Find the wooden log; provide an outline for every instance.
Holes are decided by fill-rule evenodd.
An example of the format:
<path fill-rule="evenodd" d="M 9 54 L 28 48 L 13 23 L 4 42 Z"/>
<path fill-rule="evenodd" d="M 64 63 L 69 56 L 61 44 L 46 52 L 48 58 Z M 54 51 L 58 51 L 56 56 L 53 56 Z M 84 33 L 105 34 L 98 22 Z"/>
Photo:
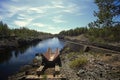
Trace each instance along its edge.
<path fill-rule="evenodd" d="M 44 65 L 42 65 L 35 71 L 37 71 L 37 75 L 41 75 L 43 71 Z"/>
<path fill-rule="evenodd" d="M 25 79 L 28 80 L 38 80 L 38 78 L 41 78 L 36 75 L 27 75 Z"/>

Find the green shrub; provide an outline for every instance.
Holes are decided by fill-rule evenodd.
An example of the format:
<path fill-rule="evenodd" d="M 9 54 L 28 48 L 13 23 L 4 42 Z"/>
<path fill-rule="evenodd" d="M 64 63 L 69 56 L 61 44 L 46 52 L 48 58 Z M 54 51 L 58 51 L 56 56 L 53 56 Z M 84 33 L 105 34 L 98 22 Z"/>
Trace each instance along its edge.
<path fill-rule="evenodd" d="M 77 68 L 82 66 L 86 64 L 88 61 L 86 57 L 81 57 L 79 58 L 78 58 L 70 62 L 70 65 L 69 63 L 70 68 Z"/>
<path fill-rule="evenodd" d="M 67 57 L 70 58 L 77 54 L 78 53 L 72 52 L 68 54 Z"/>

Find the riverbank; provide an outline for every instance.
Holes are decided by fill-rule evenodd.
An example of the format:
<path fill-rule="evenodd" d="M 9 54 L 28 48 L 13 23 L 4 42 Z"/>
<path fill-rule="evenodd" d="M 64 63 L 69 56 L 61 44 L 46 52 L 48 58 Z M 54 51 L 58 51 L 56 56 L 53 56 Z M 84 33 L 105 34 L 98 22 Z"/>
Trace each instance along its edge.
<path fill-rule="evenodd" d="M 30 45 L 34 43 L 38 43 L 37 42 L 53 37 L 51 36 L 45 36 L 41 37 L 30 38 L 26 38 L 22 39 L 24 38 L 14 37 L 4 38 L 0 40 L 0 53 L 2 53 L 15 49 L 23 46 Z"/>
<path fill-rule="evenodd" d="M 7 80 L 8 76 L 14 75 L 15 74 L 21 70 L 20 68 L 24 66 L 25 65 L 30 66 L 28 65 L 32 66 L 33 64 L 32 65 L 32 61 L 35 57 L 36 52 L 37 53 L 42 54 L 40 53 L 45 53 L 49 47 L 50 48 L 54 51 L 54 49 L 55 51 L 57 47 L 58 48 L 60 49 L 64 47 L 64 42 L 60 40 L 59 39 L 54 37 L 55 38 L 51 38 L 43 40 L 37 43 L 32 43 L 34 44 L 24 46 L 16 49 L 13 49 L 13 50 L 9 52 L 5 52 L 0 54 L 1 55 L 0 58 L 0 71 L 1 71 L 0 75 L 0 79 L 3 80 Z"/>
<path fill-rule="evenodd" d="M 115 52 L 113 51 L 120 53 L 120 42 L 106 42 L 104 43 L 96 41 L 97 42 L 93 41 L 90 41 L 89 38 L 88 38 L 83 34 L 82 34 L 78 36 L 59 36 L 60 39 L 62 39 L 71 43 L 71 42 L 77 44 L 78 44 L 84 47 L 84 45 L 85 45 L 92 49 L 102 50 L 103 49 L 107 49 L 106 51 L 109 52 L 109 50 Z M 95 47 L 96 47 L 96 48 L 95 49 Z M 104 51 L 106 50 L 103 50 Z"/>
<path fill-rule="evenodd" d="M 96 52 L 92 51 L 84 52 L 82 48 L 81 48 L 77 45 L 68 43 L 60 52 L 61 53 L 60 57 L 61 59 L 62 65 L 60 73 L 63 77 L 65 77 L 69 80 L 119 80 L 120 78 L 120 58 L 119 60 L 120 55 L 118 54 L 108 53 L 101 51 L 103 52 Z M 16 74 L 10 77 L 9 76 L 9 80 L 17 80 L 19 79 L 24 80 L 26 75 L 31 74 L 36 74 L 36 69 L 39 67 L 40 63 L 39 61 L 35 60 L 32 61 L 34 62 L 30 65 L 27 65 L 21 68 L 19 72 Z"/>
<path fill-rule="evenodd" d="M 86 52 L 81 51 L 83 50 L 77 49 L 75 51 L 75 45 L 69 44 L 70 46 L 65 47 L 63 51 L 62 49 L 62 56 L 61 54 L 62 64 L 63 66 L 61 70 L 61 73 L 68 77 L 69 80 L 119 80 L 120 78 L 120 58 L 119 60 L 120 55 L 119 54 L 115 54 L 103 52 L 97 52 L 97 53 L 92 51 Z"/>

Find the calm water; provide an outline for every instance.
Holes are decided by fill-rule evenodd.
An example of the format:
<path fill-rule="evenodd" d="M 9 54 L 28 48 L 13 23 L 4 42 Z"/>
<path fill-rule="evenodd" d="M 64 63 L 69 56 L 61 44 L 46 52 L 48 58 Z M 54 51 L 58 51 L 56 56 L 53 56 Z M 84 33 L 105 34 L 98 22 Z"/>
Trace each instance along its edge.
<path fill-rule="evenodd" d="M 46 52 L 47 49 L 50 48 L 54 51 L 55 49 L 56 51 L 56 48 L 62 49 L 64 46 L 64 42 L 59 40 L 58 38 L 53 38 L 49 39 L 42 41 L 38 43 L 27 46 L 25 46 L 22 48 L 9 52 L 1 54 L 0 55 L 0 80 L 6 80 L 8 76 L 13 74 L 17 72 L 20 68 L 22 66 L 26 64 L 27 64 L 31 63 L 33 58 L 34 58 L 36 53 L 42 53 Z"/>

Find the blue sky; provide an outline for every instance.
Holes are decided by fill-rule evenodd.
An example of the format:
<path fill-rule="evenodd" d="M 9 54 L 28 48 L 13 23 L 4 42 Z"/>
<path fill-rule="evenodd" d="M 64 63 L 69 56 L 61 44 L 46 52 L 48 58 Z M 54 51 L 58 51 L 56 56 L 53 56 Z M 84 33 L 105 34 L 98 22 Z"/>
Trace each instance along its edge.
<path fill-rule="evenodd" d="M 58 33 L 63 30 L 74 29 L 72 28 L 81 27 L 87 26 L 88 23 L 95 20 L 95 16 L 94 18 L 93 13 L 96 9 L 97 11 L 97 7 L 94 3 L 94 0 L 0 0 L 0 22 L 1 20 L 5 23 L 7 23 L 10 28 L 15 28 L 26 27 L 30 29 L 33 29 L 39 31 L 53 33 L 53 34 Z"/>

